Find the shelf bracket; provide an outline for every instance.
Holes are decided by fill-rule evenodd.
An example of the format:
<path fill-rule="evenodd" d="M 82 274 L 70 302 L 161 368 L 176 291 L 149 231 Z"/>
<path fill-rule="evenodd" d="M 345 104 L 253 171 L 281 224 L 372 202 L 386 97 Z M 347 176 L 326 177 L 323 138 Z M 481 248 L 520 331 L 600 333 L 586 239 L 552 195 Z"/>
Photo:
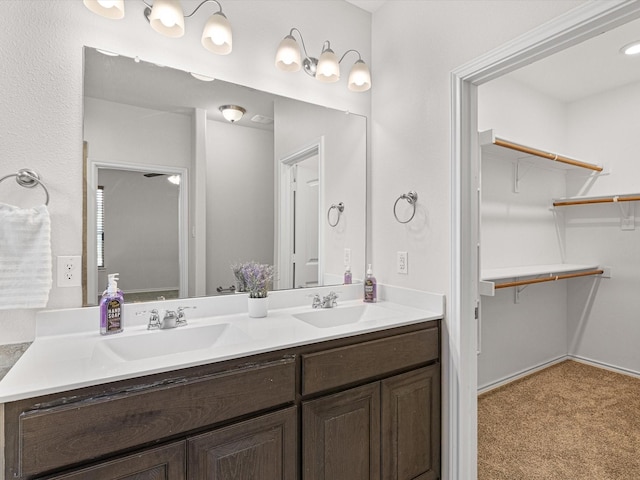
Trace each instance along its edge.
<path fill-rule="evenodd" d="M 526 174 L 530 170 L 531 166 L 527 169 L 521 169 L 521 160 L 519 159 L 514 163 L 513 176 L 513 189 L 514 193 L 520 193 L 520 181 Z"/>
<path fill-rule="evenodd" d="M 621 220 L 620 224 L 623 231 L 631 231 L 635 230 L 635 202 L 619 202 L 617 196 L 613 197 L 613 202 L 617 204 L 620 209 Z M 626 209 L 621 203 L 626 203 Z"/>

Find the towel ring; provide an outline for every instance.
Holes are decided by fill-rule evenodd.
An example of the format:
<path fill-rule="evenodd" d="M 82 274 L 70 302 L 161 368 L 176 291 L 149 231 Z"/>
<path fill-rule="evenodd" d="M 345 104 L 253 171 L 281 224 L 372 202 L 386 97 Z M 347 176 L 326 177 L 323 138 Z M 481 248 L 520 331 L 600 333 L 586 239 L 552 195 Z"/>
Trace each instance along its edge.
<path fill-rule="evenodd" d="M 414 218 L 416 211 L 416 206 L 418 198 L 418 194 L 414 191 L 411 191 L 406 194 L 403 194 L 399 197 L 397 199 L 394 204 L 393 210 L 394 216 L 399 223 L 405 224 L 410 222 Z M 411 216 L 407 221 L 403 221 L 398 218 L 396 210 L 398 202 L 403 199 L 406 199 L 409 204 L 413 206 L 413 212 Z"/>
<path fill-rule="evenodd" d="M 39 184 L 44 190 L 46 195 L 45 205 L 48 205 L 49 201 L 49 193 L 45 185 L 41 182 L 40 177 L 34 170 L 28 169 L 21 169 L 16 173 L 7 175 L 1 178 L 0 179 L 0 183 L 5 180 L 11 177 L 16 177 L 16 182 L 21 186 L 27 188 L 32 188 Z"/>
<path fill-rule="evenodd" d="M 332 204 L 328 210 L 327 214 L 327 218 L 328 222 L 331 227 L 336 227 L 339 222 L 340 216 L 340 215 L 344 210 L 344 206 L 343 202 L 341 202 L 336 205 L 337 204 Z M 330 217 L 331 212 L 334 208 L 338 210 L 338 216 L 336 222 L 334 223 L 331 222 Z"/>

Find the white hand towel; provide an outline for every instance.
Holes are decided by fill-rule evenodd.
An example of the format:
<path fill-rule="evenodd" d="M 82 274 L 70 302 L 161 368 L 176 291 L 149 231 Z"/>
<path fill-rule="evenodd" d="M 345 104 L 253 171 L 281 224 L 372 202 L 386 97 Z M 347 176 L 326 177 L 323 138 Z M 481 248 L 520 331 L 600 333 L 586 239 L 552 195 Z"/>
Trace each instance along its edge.
<path fill-rule="evenodd" d="M 50 217 L 47 207 L 43 205 L 33 208 L 22 208 L 0 203 L 0 309 L 41 308 L 46 306 L 52 283 L 52 265 L 50 231 Z"/>

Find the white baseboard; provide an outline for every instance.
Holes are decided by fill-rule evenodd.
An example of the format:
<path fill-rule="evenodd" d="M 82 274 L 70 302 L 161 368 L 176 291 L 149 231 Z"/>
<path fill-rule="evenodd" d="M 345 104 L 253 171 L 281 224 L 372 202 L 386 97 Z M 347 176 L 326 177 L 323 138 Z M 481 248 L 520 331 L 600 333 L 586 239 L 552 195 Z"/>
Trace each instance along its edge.
<path fill-rule="evenodd" d="M 635 371 L 616 366 L 586 358 L 575 355 L 569 354 L 567 358 L 581 363 L 611 371 L 617 373 L 629 376 L 640 379 L 640 372 Z"/>
<path fill-rule="evenodd" d="M 478 387 L 478 395 L 482 394 L 512 382 L 530 375 L 544 369 L 568 359 L 568 355 L 564 355 L 542 363 L 538 365 L 520 371 L 488 384 Z"/>
<path fill-rule="evenodd" d="M 478 388 L 478 395 L 485 393 L 517 380 L 525 377 L 566 360 L 572 360 L 592 366 L 597 368 L 601 368 L 606 370 L 640 379 L 640 373 L 632 370 L 626 369 L 575 355 L 568 354 L 527 369 L 525 369 L 496 381 Z"/>

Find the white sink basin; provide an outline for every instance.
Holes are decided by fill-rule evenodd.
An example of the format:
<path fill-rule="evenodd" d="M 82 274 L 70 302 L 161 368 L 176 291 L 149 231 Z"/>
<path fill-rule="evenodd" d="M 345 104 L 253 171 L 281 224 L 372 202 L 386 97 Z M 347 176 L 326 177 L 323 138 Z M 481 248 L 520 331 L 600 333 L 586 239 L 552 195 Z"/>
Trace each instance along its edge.
<path fill-rule="evenodd" d="M 222 324 L 180 327 L 172 329 L 145 331 L 138 334 L 108 337 L 99 342 L 97 346 L 104 353 L 111 353 L 125 361 L 132 361 L 209 349 L 217 345 L 238 343 L 247 337 L 238 329 L 226 323 Z"/>
<path fill-rule="evenodd" d="M 394 311 L 374 304 L 363 304 L 352 306 L 340 306 L 328 309 L 320 309 L 292 315 L 297 319 L 318 328 L 329 328 L 353 324 L 363 322 L 376 321 L 394 318 L 398 315 Z"/>

